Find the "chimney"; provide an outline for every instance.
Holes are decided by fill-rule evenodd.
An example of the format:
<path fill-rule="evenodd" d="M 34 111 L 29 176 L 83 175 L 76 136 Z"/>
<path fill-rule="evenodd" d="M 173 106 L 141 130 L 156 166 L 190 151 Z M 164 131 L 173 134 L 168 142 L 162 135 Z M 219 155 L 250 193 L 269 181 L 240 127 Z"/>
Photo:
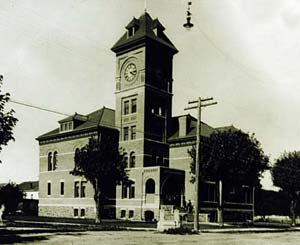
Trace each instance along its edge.
<path fill-rule="evenodd" d="M 185 137 L 187 134 L 187 115 L 183 115 L 185 116 L 182 116 L 178 118 L 179 122 L 179 137 Z"/>

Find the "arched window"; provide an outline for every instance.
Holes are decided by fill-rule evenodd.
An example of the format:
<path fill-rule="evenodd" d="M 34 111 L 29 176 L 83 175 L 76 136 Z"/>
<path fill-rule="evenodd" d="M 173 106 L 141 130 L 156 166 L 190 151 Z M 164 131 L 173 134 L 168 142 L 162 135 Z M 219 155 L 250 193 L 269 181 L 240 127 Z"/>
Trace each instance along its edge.
<path fill-rule="evenodd" d="M 124 154 L 125 168 L 126 168 L 130 167 L 128 165 L 128 155 L 129 154 L 125 153 Z"/>
<path fill-rule="evenodd" d="M 133 181 L 132 180 L 129 186 L 129 198 L 135 198 L 135 182 Z"/>
<path fill-rule="evenodd" d="M 130 154 L 130 168 L 134 168 L 135 166 L 135 162 L 136 158 L 135 160 L 136 156 L 135 158 L 135 154 L 136 153 L 132 152 Z"/>
<path fill-rule="evenodd" d="M 52 152 L 49 152 L 48 155 L 48 171 L 51 171 L 52 169 Z"/>
<path fill-rule="evenodd" d="M 56 170 L 57 168 L 57 154 L 58 154 L 56 150 L 53 155 L 53 170 Z"/>
<path fill-rule="evenodd" d="M 155 192 L 155 181 L 152 179 L 148 179 L 146 182 L 146 194 L 154 194 Z"/>

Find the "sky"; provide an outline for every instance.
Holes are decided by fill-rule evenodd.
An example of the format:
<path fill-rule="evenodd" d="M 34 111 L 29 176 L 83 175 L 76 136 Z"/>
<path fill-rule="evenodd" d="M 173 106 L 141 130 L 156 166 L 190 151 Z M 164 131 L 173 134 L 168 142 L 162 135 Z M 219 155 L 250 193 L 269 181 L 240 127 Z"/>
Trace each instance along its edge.
<path fill-rule="evenodd" d="M 180 52 L 174 56 L 174 80 L 173 115 L 183 114 L 188 101 L 200 97 L 214 97 L 218 105 L 204 109 L 202 120 L 214 127 L 232 125 L 247 132 L 255 134 L 272 163 L 285 151 L 300 150 L 300 80 L 299 62 L 300 58 L 300 2 L 296 0 L 194 0 L 191 7 L 193 28 L 186 30 L 183 26 L 186 20 L 187 0 L 147 0 L 146 4 L 147 12 L 154 18 L 158 18 L 165 27 L 165 32 Z M 125 27 L 134 16 L 138 18 L 144 12 L 145 0 L 63 0 L 0 0 L 0 74 L 4 75 L 3 91 L 11 93 L 12 100 L 68 114 L 78 113 L 86 114 L 105 106 L 115 109 L 115 54 L 109 50 L 125 31 Z M 15 142 L 11 142 L 1 151 L 0 183 L 9 181 L 18 182 L 38 179 L 39 149 L 36 137 L 57 127 L 58 121 L 64 116 L 16 104 L 9 102 L 7 109 L 13 108 L 19 121 L 14 131 Z M 267 173 L 262 181 L 263 187 L 267 189 L 273 189 L 270 174 Z"/>

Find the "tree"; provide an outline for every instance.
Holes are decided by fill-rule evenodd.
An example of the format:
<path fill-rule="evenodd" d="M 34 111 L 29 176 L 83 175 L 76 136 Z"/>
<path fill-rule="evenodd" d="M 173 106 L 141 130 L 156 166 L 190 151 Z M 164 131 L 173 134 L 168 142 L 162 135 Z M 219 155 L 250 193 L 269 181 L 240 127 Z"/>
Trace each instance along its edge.
<path fill-rule="evenodd" d="M 0 190 L 0 207 L 3 203 L 5 206 L 5 213 L 8 214 L 15 214 L 16 211 L 19 203 L 23 201 L 24 194 L 22 190 L 19 187 L 19 186 L 13 183 L 8 183 L 7 185 L 3 186 Z"/>
<path fill-rule="evenodd" d="M 13 116 L 14 114 L 14 110 L 5 111 L 5 106 L 7 102 L 8 102 L 10 98 L 10 94 L 8 93 L 2 93 L 2 89 L 1 89 L 3 77 L 4 76 L 0 75 L 0 153 L 3 145 L 7 145 L 9 141 L 14 140 L 13 133 L 13 129 L 15 126 L 18 120 Z M 1 159 L 0 162 L 1 164 Z"/>
<path fill-rule="evenodd" d="M 254 134 L 250 135 L 239 130 L 227 130 L 229 131 L 215 132 L 208 138 L 202 138 L 200 148 L 200 181 L 210 180 L 222 183 L 226 183 L 227 186 L 236 186 L 236 187 L 244 185 L 255 186 L 259 186 L 259 180 L 265 170 L 269 169 L 269 164 L 268 166 L 269 158 L 264 153 L 259 142 L 255 137 Z M 195 170 L 195 148 L 188 151 L 193 160 L 191 163 L 191 172 L 192 176 L 191 181 L 193 181 Z M 222 206 L 220 207 L 220 214 L 222 217 Z"/>
<path fill-rule="evenodd" d="M 209 138 L 202 138 L 200 149 L 201 152 L 200 157 L 200 168 L 201 172 L 200 177 L 203 180 L 215 180 L 213 181 L 221 180 L 234 185 L 237 184 L 247 184 L 253 186 L 259 185 L 259 180 L 265 170 L 269 169 L 269 164 L 268 166 L 269 158 L 264 153 L 259 142 L 252 133 L 251 137 L 250 135 L 239 130 L 233 131 L 230 130 L 226 131 L 213 133 Z M 193 148 L 188 151 L 193 160 L 191 164 L 191 173 L 194 174 L 195 170 L 195 149 Z"/>
<path fill-rule="evenodd" d="M 96 206 L 96 223 L 101 223 L 101 216 L 103 209 L 103 203 L 114 187 L 114 191 L 116 186 L 122 182 L 126 183 L 128 180 L 127 174 L 125 170 L 126 164 L 125 155 L 119 153 L 118 146 L 118 141 L 116 137 L 112 136 L 106 136 L 102 135 L 100 140 L 94 138 L 90 138 L 88 144 L 75 152 L 75 166 L 71 173 L 76 176 L 83 176 L 92 184 L 94 191 L 94 198 Z"/>
<path fill-rule="evenodd" d="M 295 151 L 293 152 L 285 152 L 277 159 L 276 159 L 273 167 L 271 171 L 273 181 L 274 185 L 279 187 L 285 192 L 286 192 L 289 198 L 290 206 L 290 213 L 292 225 L 295 225 L 295 209 L 297 205 L 299 200 L 300 186 L 300 151 Z"/>

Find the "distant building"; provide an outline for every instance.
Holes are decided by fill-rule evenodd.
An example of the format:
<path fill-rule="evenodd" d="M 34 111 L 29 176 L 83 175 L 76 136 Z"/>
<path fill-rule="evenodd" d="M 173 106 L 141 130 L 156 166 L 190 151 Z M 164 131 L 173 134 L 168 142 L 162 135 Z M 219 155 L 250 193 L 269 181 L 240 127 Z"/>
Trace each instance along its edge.
<path fill-rule="evenodd" d="M 19 210 L 16 212 L 22 212 L 22 214 L 27 215 L 38 215 L 38 211 L 39 193 L 39 182 L 37 181 L 25 181 L 27 182 L 23 182 L 18 185 L 21 190 L 22 190 L 24 194 L 24 198 L 22 202 L 19 206 Z"/>
<path fill-rule="evenodd" d="M 19 188 L 24 192 L 24 197 L 25 199 L 29 199 L 38 200 L 39 198 L 39 182 L 37 181 L 27 181 L 19 184 Z"/>

